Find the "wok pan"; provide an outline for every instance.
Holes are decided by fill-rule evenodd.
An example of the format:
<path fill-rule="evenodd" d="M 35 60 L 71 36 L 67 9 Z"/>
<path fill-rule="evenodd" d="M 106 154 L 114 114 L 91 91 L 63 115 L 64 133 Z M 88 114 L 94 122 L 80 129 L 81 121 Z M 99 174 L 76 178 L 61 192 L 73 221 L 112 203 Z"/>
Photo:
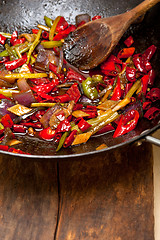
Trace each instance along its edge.
<path fill-rule="evenodd" d="M 0 31 L 8 32 L 12 33 L 15 29 L 19 32 L 30 32 L 30 29 L 36 27 L 38 23 L 43 23 L 43 19 L 44 15 L 54 18 L 59 15 L 64 16 L 69 22 L 74 23 L 76 14 L 87 13 L 92 17 L 96 15 L 101 15 L 102 17 L 106 17 L 122 13 L 136 6 L 143 1 L 135 0 L 123 0 L 120 2 L 116 0 L 98 0 L 100 1 L 90 0 L 85 1 L 83 0 L 78 1 L 72 0 L 26 0 L 0 0 Z M 48 142 L 25 136 L 20 138 L 23 142 L 20 147 L 23 151 L 31 153 L 33 155 L 21 155 L 22 157 L 45 158 L 59 158 L 80 156 L 97 153 L 101 151 L 105 151 L 119 147 L 123 145 L 128 144 L 142 138 L 149 140 L 154 140 L 148 135 L 157 130 L 160 126 L 160 118 L 150 122 L 148 120 L 142 119 L 139 123 L 135 130 L 123 136 L 114 139 L 112 138 L 113 132 L 108 133 L 97 137 L 93 137 L 85 144 L 62 150 L 55 154 L 55 148 L 52 142 Z M 159 3 L 148 12 L 147 12 L 142 22 L 137 24 L 133 24 L 121 39 L 120 44 L 121 45 L 126 37 L 131 34 L 135 40 L 135 47 L 137 52 L 141 52 L 154 43 L 158 49 L 152 60 L 152 64 L 157 74 L 155 85 L 156 86 L 160 87 L 160 13 L 160 3 Z M 108 148 L 98 151 L 95 149 L 102 143 L 106 144 Z M 19 154 L 9 153 L 7 152 L 6 154 L 21 156 Z M 159 140 L 155 140 L 156 144 L 159 144 Z"/>

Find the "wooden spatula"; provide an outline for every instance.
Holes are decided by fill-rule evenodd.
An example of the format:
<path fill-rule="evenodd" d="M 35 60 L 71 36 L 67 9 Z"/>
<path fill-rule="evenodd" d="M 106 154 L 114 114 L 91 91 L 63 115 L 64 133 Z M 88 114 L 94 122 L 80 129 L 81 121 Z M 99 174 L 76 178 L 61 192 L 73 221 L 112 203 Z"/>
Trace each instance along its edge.
<path fill-rule="evenodd" d="M 160 0 L 146 0 L 131 10 L 125 13 L 118 15 L 89 22 L 82 26 L 78 28 L 73 32 L 69 35 L 64 44 L 64 52 L 66 60 L 75 66 L 82 70 L 91 69 L 95 67 L 105 60 L 109 55 L 117 44 L 122 36 L 128 28 L 138 17 L 142 15 L 153 6 L 160 1 Z"/>

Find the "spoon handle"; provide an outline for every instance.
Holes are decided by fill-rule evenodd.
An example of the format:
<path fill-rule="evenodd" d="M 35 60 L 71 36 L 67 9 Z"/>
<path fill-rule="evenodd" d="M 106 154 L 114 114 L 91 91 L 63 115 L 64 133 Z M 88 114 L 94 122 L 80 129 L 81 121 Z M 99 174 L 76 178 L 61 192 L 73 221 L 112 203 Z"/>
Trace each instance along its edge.
<path fill-rule="evenodd" d="M 130 15 L 132 22 L 138 18 L 140 16 L 146 13 L 146 11 L 150 9 L 152 7 L 159 2 L 160 2 L 160 0 L 145 0 L 134 8 L 132 9 L 128 12 L 126 13 L 130 14 Z"/>

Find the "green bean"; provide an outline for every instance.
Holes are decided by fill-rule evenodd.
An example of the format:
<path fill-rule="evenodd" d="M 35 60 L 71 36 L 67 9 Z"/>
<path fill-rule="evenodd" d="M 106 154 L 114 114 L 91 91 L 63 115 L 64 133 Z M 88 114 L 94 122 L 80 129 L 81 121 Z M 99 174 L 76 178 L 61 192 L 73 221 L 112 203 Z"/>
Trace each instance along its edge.
<path fill-rule="evenodd" d="M 38 44 L 39 44 L 41 35 L 42 34 L 42 30 L 41 28 L 38 32 L 38 33 L 35 40 L 32 44 L 29 50 L 27 58 L 27 65 L 29 63 L 31 56 L 32 53 Z"/>
<path fill-rule="evenodd" d="M 88 130 L 92 132 L 92 135 L 99 131 L 101 129 L 108 124 L 116 120 L 119 116 L 120 115 L 116 112 L 115 112 L 113 113 L 112 113 L 102 121 L 100 122 L 96 125 L 91 127 L 91 128 Z"/>
<path fill-rule="evenodd" d="M 5 44 L 5 47 L 8 52 L 11 59 L 12 60 L 14 60 L 15 58 L 19 58 L 18 57 L 15 51 L 13 51 L 13 49 L 7 44 Z"/>
<path fill-rule="evenodd" d="M 47 26 L 51 28 L 53 24 L 53 20 L 52 19 L 47 17 L 48 16 L 44 16 L 44 19 Z"/>
<path fill-rule="evenodd" d="M 97 98 L 98 98 L 98 92 L 95 86 L 94 87 L 94 82 L 92 78 L 90 77 L 87 78 L 87 79 L 82 82 L 82 86 L 84 94 L 89 98 L 93 100 Z"/>
<path fill-rule="evenodd" d="M 19 91 L 18 90 L 8 89 L 0 89 L 0 94 L 2 94 L 7 97 L 12 97 L 12 93 L 19 93 Z"/>
<path fill-rule="evenodd" d="M 1 35 L 7 38 L 11 38 L 11 34 L 9 33 L 0 32 Z"/>
<path fill-rule="evenodd" d="M 41 45 L 45 48 L 50 48 L 62 46 L 64 44 L 60 41 L 44 41 L 46 42 L 41 42 Z"/>
<path fill-rule="evenodd" d="M 137 80 L 130 89 L 126 95 L 125 98 L 131 98 L 135 91 L 139 88 L 141 84 L 141 80 Z"/>
<path fill-rule="evenodd" d="M 56 30 L 57 25 L 61 17 L 62 16 L 60 16 L 56 17 L 56 19 L 54 21 L 49 33 L 49 40 L 52 41 L 54 36 L 54 34 Z"/>
<path fill-rule="evenodd" d="M 63 144 L 65 141 L 65 140 L 69 134 L 71 132 L 69 131 L 70 132 L 65 132 L 62 136 L 60 140 L 57 148 L 56 151 L 57 152 L 62 148 Z"/>

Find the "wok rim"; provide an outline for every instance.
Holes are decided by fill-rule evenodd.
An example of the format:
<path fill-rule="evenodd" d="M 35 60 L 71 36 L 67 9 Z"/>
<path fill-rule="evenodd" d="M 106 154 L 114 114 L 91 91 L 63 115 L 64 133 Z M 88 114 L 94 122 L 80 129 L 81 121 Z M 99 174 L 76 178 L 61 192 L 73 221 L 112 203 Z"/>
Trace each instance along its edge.
<path fill-rule="evenodd" d="M 28 158 L 35 159 L 54 159 L 74 158 L 86 156 L 90 155 L 97 154 L 107 151 L 108 151 L 125 146 L 125 145 L 130 144 L 144 138 L 146 136 L 151 134 L 160 128 L 160 123 L 157 124 L 157 125 L 150 129 L 147 129 L 144 131 L 139 135 L 134 137 L 127 141 L 111 146 L 100 150 L 96 150 L 82 153 L 76 153 L 60 155 L 34 155 L 24 154 L 9 152 L 1 150 L 0 149 L 0 154 L 8 155 L 16 157 Z"/>

